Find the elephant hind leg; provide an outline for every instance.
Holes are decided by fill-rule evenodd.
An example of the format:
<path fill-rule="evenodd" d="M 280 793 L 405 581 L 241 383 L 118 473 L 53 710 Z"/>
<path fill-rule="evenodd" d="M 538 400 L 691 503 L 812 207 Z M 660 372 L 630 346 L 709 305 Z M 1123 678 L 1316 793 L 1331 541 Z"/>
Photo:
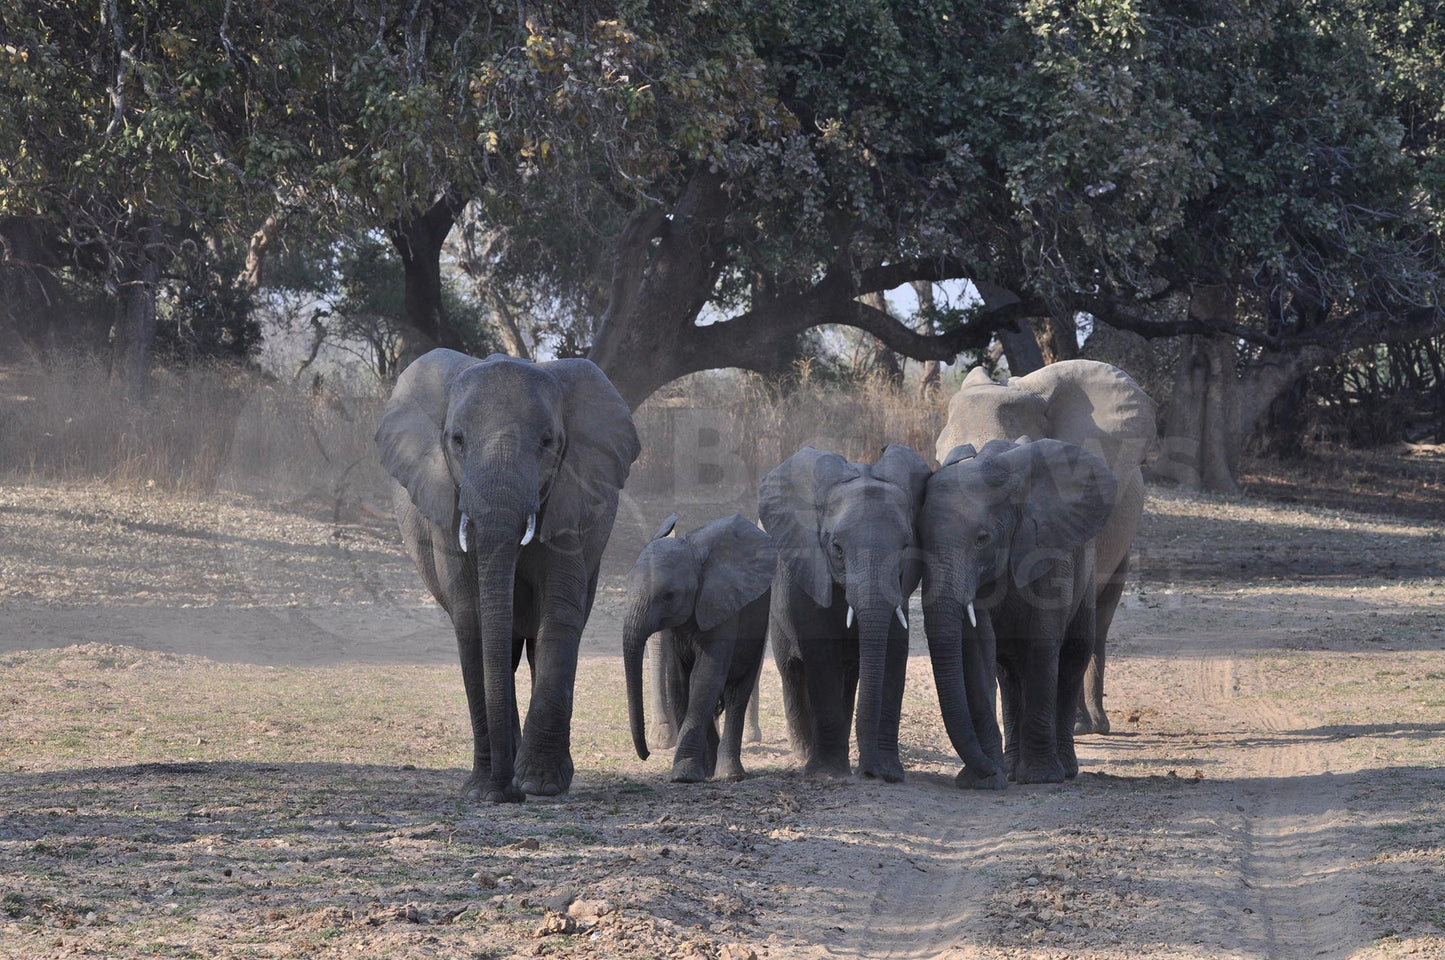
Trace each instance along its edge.
<path fill-rule="evenodd" d="M 812 755 L 814 747 L 813 738 L 813 713 L 808 692 L 805 669 L 800 658 L 779 659 L 778 665 L 782 680 L 784 708 L 790 744 L 796 757 L 804 761 Z"/>
<path fill-rule="evenodd" d="M 1082 695 L 1074 729 L 1076 735 L 1097 734 L 1101 735 L 1110 733 L 1110 722 L 1104 707 L 1104 681 L 1108 632 L 1122 595 L 1129 566 L 1127 554 L 1098 596 L 1096 602 L 1094 635 L 1091 655 L 1084 678 Z"/>
<path fill-rule="evenodd" d="M 745 741 L 749 743 L 759 743 L 763 740 L 759 720 L 760 698 L 760 670 L 754 679 L 748 702 L 747 711 Z"/>

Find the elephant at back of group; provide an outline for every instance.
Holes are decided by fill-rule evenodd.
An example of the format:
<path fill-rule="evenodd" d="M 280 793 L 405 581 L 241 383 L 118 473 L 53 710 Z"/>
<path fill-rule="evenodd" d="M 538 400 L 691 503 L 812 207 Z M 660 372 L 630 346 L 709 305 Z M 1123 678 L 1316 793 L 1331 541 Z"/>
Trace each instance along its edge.
<path fill-rule="evenodd" d="M 601 558 L 614 522 L 620 490 L 641 447 L 626 403 L 599 368 L 583 358 L 536 363 L 495 355 L 483 360 L 440 348 L 417 359 L 399 376 L 376 433 L 381 462 L 396 483 L 393 504 L 405 544 L 428 590 L 450 616 L 457 639 L 474 740 L 473 772 L 463 787 L 464 796 L 496 802 L 522 800 L 525 794 L 555 795 L 569 789 L 574 770 L 569 739 L 580 633 L 592 608 Z M 531 697 L 525 727 L 518 717 L 514 673 L 524 650 L 532 671 Z"/>
<path fill-rule="evenodd" d="M 1094 551 L 1087 544 L 1104 526 L 1115 502 L 1117 483 L 1104 460 L 1075 445 L 1048 439 L 1021 443 L 994 440 L 976 452 L 969 444 L 951 450 L 929 481 L 918 532 L 924 556 L 923 603 L 925 627 L 945 729 L 966 763 L 956 782 L 963 787 L 1002 788 L 1005 778 L 1025 782 L 1058 782 L 1077 774 L 1072 728 L 1096 630 Z M 1004 723 L 1002 751 L 995 716 L 994 689 L 1001 691 Z"/>
<path fill-rule="evenodd" d="M 647 759 L 642 672 L 643 650 L 649 638 L 669 651 L 666 700 L 677 735 L 671 778 L 679 782 L 698 782 L 715 776 L 730 780 L 742 779 L 741 749 L 745 714 L 757 681 L 765 647 L 771 584 L 779 553 L 770 536 L 739 515 L 712 521 L 685 536 L 672 536 L 678 515 L 672 514 L 644 548 L 628 576 L 623 625 L 624 662 L 631 732 L 639 758 Z M 725 718 L 720 751 L 716 717 L 721 708 Z"/>
<path fill-rule="evenodd" d="M 1110 724 L 1103 704 L 1107 635 L 1125 583 L 1131 547 L 1142 516 L 1144 492 L 1141 464 L 1156 433 L 1154 403 L 1129 375 L 1111 364 L 1088 360 L 1069 360 L 1048 365 L 1032 373 L 995 384 L 981 366 L 971 371 L 949 405 L 947 422 L 937 441 L 935 453 L 940 464 L 958 446 L 970 445 L 979 450 L 990 440 L 1015 440 L 1021 437 L 1050 438 L 1077 444 L 1105 460 L 1118 483 L 1118 495 L 1109 516 L 1094 542 L 1096 572 L 1094 605 L 1096 612 L 1095 638 L 1075 733 L 1108 733 Z"/>
<path fill-rule="evenodd" d="M 759 508 L 764 527 L 777 540 L 781 555 L 774 586 L 770 628 L 776 661 L 782 677 L 785 710 L 793 748 L 805 759 L 809 774 L 849 776 L 849 737 L 855 703 L 859 774 L 898 783 L 905 775 L 898 755 L 898 732 L 908 652 L 907 603 L 921 576 L 914 527 L 929 472 L 926 463 L 908 447 L 890 444 L 873 464 L 855 463 L 807 445 L 770 472 L 760 484 Z"/>

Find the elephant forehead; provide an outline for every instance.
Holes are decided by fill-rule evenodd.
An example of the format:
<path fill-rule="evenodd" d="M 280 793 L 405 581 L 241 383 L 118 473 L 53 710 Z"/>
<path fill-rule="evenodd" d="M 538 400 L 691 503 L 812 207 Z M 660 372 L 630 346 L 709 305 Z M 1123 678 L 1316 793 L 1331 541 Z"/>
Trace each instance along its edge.
<path fill-rule="evenodd" d="M 663 538 L 649 543 L 643 550 L 627 578 L 629 588 L 657 582 L 682 580 L 694 574 L 695 559 L 688 545 L 679 539 Z"/>
<path fill-rule="evenodd" d="M 907 492 L 893 484 L 864 476 L 837 486 L 829 496 L 828 510 L 837 524 L 861 524 L 871 527 L 879 525 L 894 525 L 906 528 L 910 525 L 910 506 Z"/>
<path fill-rule="evenodd" d="M 559 416 L 563 398 L 562 386 L 554 376 L 532 364 L 509 358 L 493 358 L 468 368 L 459 373 L 449 386 L 449 392 L 453 416 L 502 415 L 512 420 L 531 419 L 546 420 Z"/>

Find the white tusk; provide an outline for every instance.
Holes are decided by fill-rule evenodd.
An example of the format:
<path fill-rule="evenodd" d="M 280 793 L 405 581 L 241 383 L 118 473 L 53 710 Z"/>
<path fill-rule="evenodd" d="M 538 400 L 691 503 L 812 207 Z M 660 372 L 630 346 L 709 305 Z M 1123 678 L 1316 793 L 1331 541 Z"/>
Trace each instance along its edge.
<path fill-rule="evenodd" d="M 967 611 L 972 626 L 977 627 L 977 619 L 973 603 L 970 601 L 967 606 Z"/>
<path fill-rule="evenodd" d="M 845 627 L 850 629 L 853 625 L 855 616 L 853 608 L 849 605 L 847 609 Z"/>
<path fill-rule="evenodd" d="M 906 630 L 908 629 L 908 622 L 904 611 L 901 605 L 895 608 L 896 615 L 902 627 Z"/>
<path fill-rule="evenodd" d="M 527 526 L 524 534 L 519 544 L 524 546 L 530 543 L 534 536 L 536 527 L 536 514 L 534 513 L 529 515 Z"/>
<path fill-rule="evenodd" d="M 468 514 L 463 512 L 460 518 L 458 530 L 458 541 L 460 548 L 463 553 L 469 552 L 469 538 L 468 529 L 470 522 L 470 518 Z"/>

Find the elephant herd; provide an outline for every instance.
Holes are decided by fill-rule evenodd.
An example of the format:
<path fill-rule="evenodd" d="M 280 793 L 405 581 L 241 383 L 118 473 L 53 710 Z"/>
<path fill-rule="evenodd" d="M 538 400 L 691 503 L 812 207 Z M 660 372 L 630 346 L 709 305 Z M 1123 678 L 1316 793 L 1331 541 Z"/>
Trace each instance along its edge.
<path fill-rule="evenodd" d="M 850 776 L 850 734 L 856 732 L 858 774 L 894 782 L 904 779 L 898 740 L 909 645 L 909 597 L 921 586 L 924 627 L 945 728 L 964 765 L 956 780 L 961 787 L 1000 789 L 1008 782 L 1057 782 L 1077 774 L 1074 732 L 1108 732 L 1102 701 L 1106 635 L 1120 596 L 1142 509 L 1141 460 L 1155 432 L 1152 402 L 1124 372 L 1106 363 L 1063 361 L 1000 385 L 976 368 L 953 399 L 936 447 L 937 471 L 906 445 L 889 445 L 871 465 L 805 446 L 771 471 L 759 484 L 759 527 L 739 516 L 718 519 L 679 537 L 671 515 L 644 549 L 628 576 L 623 643 L 631 732 L 639 756 L 648 757 L 641 676 L 644 644 L 660 635 L 664 708 L 677 733 L 672 779 L 740 778 L 744 718 L 770 637 L 781 679 L 790 741 L 811 774 Z M 439 348 L 415 361 L 399 378 L 376 433 L 381 462 L 395 482 L 394 509 L 408 553 L 455 628 L 473 731 L 474 758 L 464 795 L 497 803 L 565 792 L 573 779 L 570 732 L 577 653 L 624 482 L 641 448 L 627 405 L 596 365 L 579 359 L 534 363 L 501 356 L 479 359 Z M 514 674 L 525 652 L 534 678 L 525 726 L 518 715 Z"/>

